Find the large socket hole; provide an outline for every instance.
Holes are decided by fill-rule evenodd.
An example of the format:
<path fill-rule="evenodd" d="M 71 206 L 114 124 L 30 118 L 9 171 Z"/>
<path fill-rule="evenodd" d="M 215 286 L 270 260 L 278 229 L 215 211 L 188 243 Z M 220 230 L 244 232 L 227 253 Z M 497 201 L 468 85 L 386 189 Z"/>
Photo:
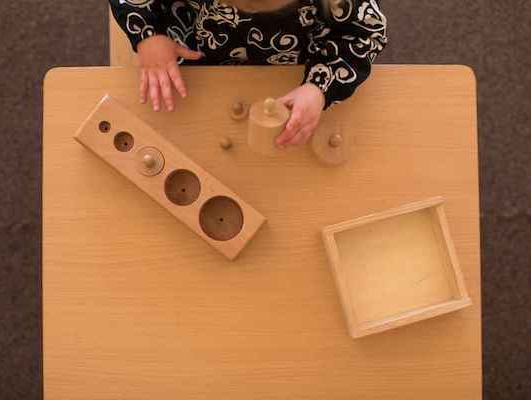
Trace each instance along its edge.
<path fill-rule="evenodd" d="M 174 171 L 166 178 L 165 185 L 165 192 L 167 197 L 171 202 L 180 206 L 186 206 L 191 204 L 196 201 L 199 196 L 201 189 L 201 185 L 197 176 L 189 170 L 180 169 Z"/>
<path fill-rule="evenodd" d="M 199 219 L 200 225 L 204 233 L 210 238 L 217 241 L 227 241 L 233 238 L 239 234 L 243 227 L 244 218 L 242 210 L 238 203 L 229 197 L 223 196 L 218 196 L 210 199 L 203 205 L 200 211 Z"/>
<path fill-rule="evenodd" d="M 127 152 L 131 150 L 133 148 L 134 144 L 134 139 L 132 135 L 127 132 L 120 132 L 115 135 L 114 142 L 115 148 L 119 151 L 123 152 Z"/>

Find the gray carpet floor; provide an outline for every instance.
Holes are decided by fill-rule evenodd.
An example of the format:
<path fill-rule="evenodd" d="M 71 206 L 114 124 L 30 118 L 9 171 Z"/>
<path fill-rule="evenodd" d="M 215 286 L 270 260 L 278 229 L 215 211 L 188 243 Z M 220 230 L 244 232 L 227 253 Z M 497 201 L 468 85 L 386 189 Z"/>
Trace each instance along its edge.
<path fill-rule="evenodd" d="M 527 0 L 381 0 L 390 21 L 391 44 L 378 62 L 393 63 L 468 64 L 474 68 L 478 79 L 482 254 L 484 399 L 531 399 L 531 191 L 531 110 L 529 98 L 531 94 L 531 2 Z M 99 0 L 69 2 L 18 0 L 3 3 L 0 9 L 0 159 L 2 163 L 0 170 L 0 400 L 42 399 L 41 280 L 41 170 L 42 80 L 46 71 L 53 66 L 108 65 L 107 2 Z"/>

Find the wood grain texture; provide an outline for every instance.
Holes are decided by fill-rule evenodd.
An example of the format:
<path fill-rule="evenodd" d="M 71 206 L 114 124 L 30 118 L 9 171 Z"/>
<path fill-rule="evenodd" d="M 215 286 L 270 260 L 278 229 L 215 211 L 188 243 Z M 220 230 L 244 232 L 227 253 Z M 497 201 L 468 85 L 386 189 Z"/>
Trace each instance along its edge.
<path fill-rule="evenodd" d="M 323 228 L 323 240 L 340 295 L 351 336 L 357 338 L 399 327 L 461 309 L 472 304 L 462 281 L 462 275 L 444 213 L 442 197 L 417 202 Z"/>
<path fill-rule="evenodd" d="M 107 94 L 105 95 L 75 134 L 75 139 L 108 163 L 186 225 L 214 248 L 231 260 L 237 256 L 254 236 L 265 221 L 265 217 L 257 211 L 162 136 Z M 210 214 L 211 229 L 205 231 L 202 219 L 202 211 L 206 204 L 210 204 L 217 197 L 229 198 L 241 212 L 241 218 L 243 225 L 239 222 L 237 230 L 231 230 L 231 235 L 216 234 L 216 230 L 225 231 L 230 223 L 232 213 L 218 207 L 215 214 Z M 138 154 L 144 155 L 145 151 L 153 148 L 162 154 L 164 169 L 156 168 L 161 172 L 148 177 L 138 172 Z M 101 123 L 110 124 L 110 131 L 101 132 Z M 196 192 L 189 201 L 183 202 L 179 199 L 189 198 L 191 191 Z M 195 188 L 190 186 L 190 176 L 193 180 Z M 124 141 L 118 140 L 122 135 L 127 136 Z M 180 181 L 174 177 L 185 177 Z"/>
<path fill-rule="evenodd" d="M 45 81 L 44 128 L 43 256 L 43 322 L 45 398 L 74 400 L 179 398 L 186 399 L 344 399 L 481 399 L 481 344 L 476 102 L 474 77 L 468 68 L 457 66 L 375 66 L 373 75 L 351 100 L 325 113 L 322 128 L 343 119 L 353 139 L 351 161 L 338 168 L 321 167 L 309 147 L 292 149 L 273 159 L 259 157 L 246 147 L 247 123 L 230 118 L 230 104 L 241 98 L 250 104 L 266 96 L 280 96 L 300 83 L 301 67 L 232 67 L 182 68 L 189 91 L 186 101 L 177 101 L 175 113 L 156 113 L 138 102 L 138 72 L 130 68 L 81 68 L 52 70 Z M 349 337 L 339 299 L 320 236 L 322 227 L 435 195 L 443 195 L 457 253 L 473 305 L 464 310 L 355 341 Z M 235 262 L 226 261 L 146 196 L 139 195 L 138 189 L 70 138 L 99 99 L 107 92 L 269 218 L 268 223 Z M 229 135 L 235 145 L 228 152 L 221 149 L 219 141 Z"/>

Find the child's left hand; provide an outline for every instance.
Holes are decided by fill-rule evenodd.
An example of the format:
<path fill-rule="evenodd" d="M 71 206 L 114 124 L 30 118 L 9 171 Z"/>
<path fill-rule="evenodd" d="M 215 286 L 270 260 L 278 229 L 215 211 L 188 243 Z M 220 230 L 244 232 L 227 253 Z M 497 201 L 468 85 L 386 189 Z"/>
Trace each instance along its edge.
<path fill-rule="evenodd" d="M 277 99 L 293 111 L 284 131 L 275 140 L 277 146 L 284 147 L 287 145 L 297 145 L 302 143 L 306 143 L 313 134 L 318 124 L 325 102 L 324 96 L 320 89 L 315 85 L 310 83 L 306 83 L 282 97 Z"/>

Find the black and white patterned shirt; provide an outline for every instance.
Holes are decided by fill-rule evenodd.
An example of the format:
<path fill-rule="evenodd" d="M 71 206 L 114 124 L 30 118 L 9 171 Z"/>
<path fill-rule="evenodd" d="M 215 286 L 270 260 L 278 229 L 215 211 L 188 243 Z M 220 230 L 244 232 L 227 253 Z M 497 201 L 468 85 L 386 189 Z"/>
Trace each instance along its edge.
<path fill-rule="evenodd" d="M 156 34 L 165 34 L 176 42 L 194 50 L 201 51 L 207 56 L 198 61 L 179 60 L 179 63 L 211 65 L 240 64 L 254 65 L 261 64 L 306 64 L 304 81 L 316 84 L 325 95 L 325 108 L 346 99 L 352 95 L 357 87 L 369 76 L 372 62 L 387 44 L 387 19 L 381 11 L 378 0 L 331 0 L 335 5 L 327 17 L 319 0 L 300 0 L 278 11 L 249 13 L 216 0 L 109 0 L 114 17 L 128 36 L 135 51 L 140 41 Z"/>

